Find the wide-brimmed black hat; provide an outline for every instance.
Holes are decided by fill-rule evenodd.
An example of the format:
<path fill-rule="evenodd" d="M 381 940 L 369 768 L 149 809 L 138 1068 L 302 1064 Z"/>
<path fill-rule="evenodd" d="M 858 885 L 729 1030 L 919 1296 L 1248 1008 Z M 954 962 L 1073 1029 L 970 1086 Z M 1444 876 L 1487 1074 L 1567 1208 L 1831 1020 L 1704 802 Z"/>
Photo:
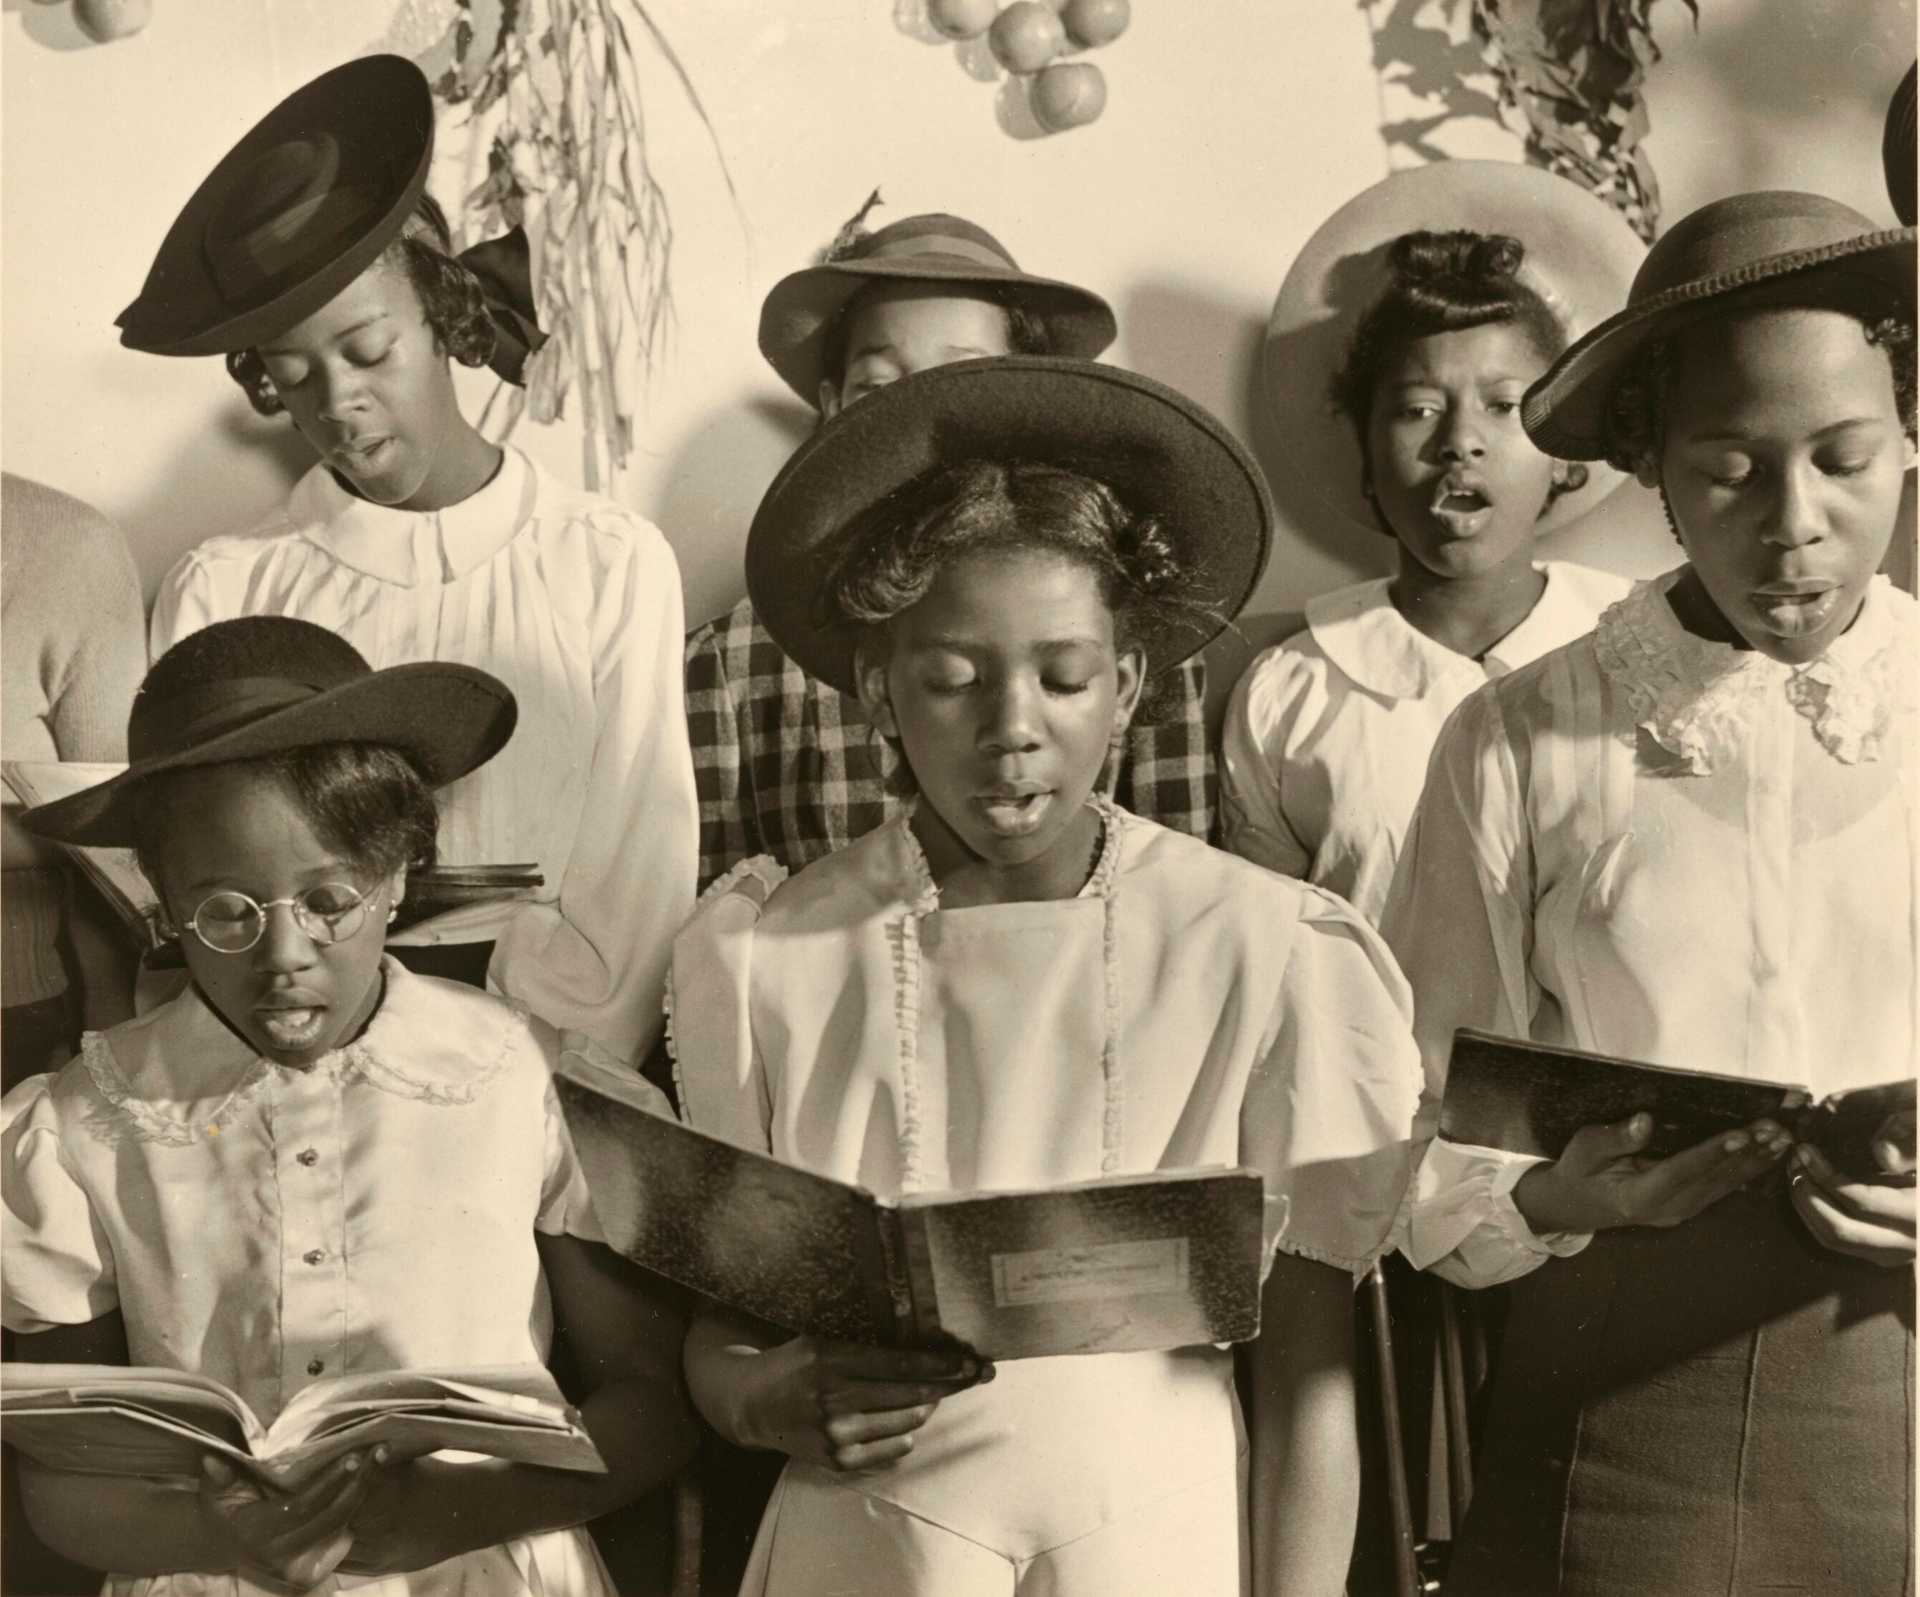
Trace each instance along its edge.
<path fill-rule="evenodd" d="M 1073 470 L 1106 484 L 1133 514 L 1156 516 L 1174 542 L 1187 578 L 1183 599 L 1148 640 L 1150 664 L 1157 671 L 1183 660 L 1209 642 L 1247 602 L 1266 564 L 1274 515 L 1267 487 L 1255 460 L 1218 420 L 1180 393 L 1135 373 L 1087 361 L 1013 355 L 954 363 L 902 378 L 847 408 L 803 443 L 769 487 L 753 519 L 746 551 L 746 582 L 756 613 L 781 647 L 809 673 L 845 692 L 856 692 L 855 631 L 828 615 L 820 601 L 821 583 L 847 552 L 847 530 L 885 499 L 933 470 L 976 460 L 1041 463 Z"/>
<path fill-rule="evenodd" d="M 138 297 L 116 319 L 125 346 L 150 353 L 187 356 L 226 353 L 251 348 L 318 311 L 359 276 L 399 234 L 425 188 L 433 143 L 435 105 L 428 82 L 418 67 L 402 57 L 382 54 L 358 59 L 325 73 L 288 96 L 238 142 L 188 200 L 165 237 Z"/>
<path fill-rule="evenodd" d="M 1563 459 L 1602 459 L 1606 450 L 1604 423 L 1613 388 L 1637 353 L 1648 343 L 1740 306 L 1831 304 L 1859 309 L 1863 314 L 1913 304 L 1916 256 L 1914 228 L 1877 229 L 1868 218 L 1837 200 L 1794 191 L 1760 191 L 1716 200 L 1685 217 L 1654 245 L 1634 279 L 1626 307 L 1577 340 L 1527 392 L 1522 406 L 1522 424 L 1539 449 Z"/>
<path fill-rule="evenodd" d="M 1114 314 L 1104 299 L 1084 288 L 1022 272 L 1008 251 L 989 232 L 959 217 L 939 212 L 907 217 L 856 241 L 838 258 L 791 273 L 776 284 L 762 304 L 758 337 L 760 351 L 791 389 L 810 405 L 816 405 L 824 373 L 826 341 L 849 301 L 870 283 L 879 281 L 951 286 L 957 292 L 976 292 L 1022 308 L 1037 317 L 1047 329 L 1051 355 L 1091 359 L 1106 349 L 1117 335 Z"/>
<path fill-rule="evenodd" d="M 129 768 L 107 782 L 23 813 L 23 824 L 34 833 L 66 844 L 131 846 L 139 783 L 163 772 L 246 760 L 318 745 L 345 742 L 390 745 L 407 755 L 430 786 L 442 786 L 479 767 L 508 741 L 517 719 L 517 701 L 503 682 L 483 671 L 459 664 L 426 662 L 373 670 L 348 642 L 323 627 L 289 617 L 259 616 L 219 622 L 183 639 L 157 661 L 136 696 L 128 724 Z"/>

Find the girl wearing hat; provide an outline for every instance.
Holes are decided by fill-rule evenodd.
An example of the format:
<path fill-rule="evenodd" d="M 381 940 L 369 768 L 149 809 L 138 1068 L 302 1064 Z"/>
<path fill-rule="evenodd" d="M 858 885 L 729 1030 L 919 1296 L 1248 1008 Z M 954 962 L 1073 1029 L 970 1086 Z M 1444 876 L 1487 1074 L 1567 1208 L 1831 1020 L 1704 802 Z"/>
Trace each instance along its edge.
<path fill-rule="evenodd" d="M 746 1592 L 1234 1594 L 1251 1589 L 1242 1490 L 1252 1480 L 1252 1571 L 1262 1592 L 1338 1593 L 1351 1549 L 1355 1497 L 1351 1286 L 1382 1247 L 1401 1188 L 1415 1082 L 1403 987 L 1376 936 L 1332 895 L 1261 872 L 1094 796 L 1100 765 L 1134 709 L 1144 674 L 1200 648 L 1244 601 L 1263 564 L 1271 510 L 1256 466 L 1220 426 L 1179 395 L 1132 374 L 1083 362 L 1005 356 L 907 376 L 849 409 L 799 450 L 764 498 L 748 541 L 748 590 L 780 645 L 814 675 L 860 697 L 918 790 L 915 808 L 790 878 L 762 859 L 726 877 L 674 949 L 673 1020 L 683 1110 L 696 1127 L 882 1193 L 1047 1185 L 1127 1172 L 1244 1161 L 1269 1178 L 1267 1334 L 1257 1345 L 1250 1463 L 1225 1350 L 1030 1359 L 991 1372 L 966 1353 L 902 1352 L 798 1338 L 713 1310 L 689 1334 L 685 1364 L 695 1403 L 726 1439 L 791 1455 L 755 1547 Z"/>
<path fill-rule="evenodd" d="M 1521 396 L 1578 331 L 1620 301 L 1642 249 L 1616 211 L 1561 178 L 1508 163 L 1451 162 L 1398 174 L 1347 204 L 1309 241 L 1280 291 L 1266 354 L 1271 396 L 1292 461 L 1336 513 L 1397 541 L 1399 574 L 1319 596 L 1306 607 L 1307 628 L 1256 658 L 1234 690 L 1222 731 L 1223 842 L 1255 863 L 1329 887 L 1377 922 L 1435 738 L 1453 707 L 1481 685 L 1584 633 L 1629 582 L 1567 562 L 1536 559 L 1536 539 L 1589 509 L 1618 479 L 1550 458 L 1528 441 L 1518 420 Z M 1460 231 L 1402 230 L 1419 219 L 1446 219 Z"/>
<path fill-rule="evenodd" d="M 658 531 L 620 506 L 557 484 L 518 452 L 489 444 L 461 413 L 448 363 L 487 364 L 514 382 L 542 336 L 533 324 L 523 234 L 450 257 L 445 220 L 424 189 L 433 143 L 433 98 L 418 68 L 395 56 L 351 61 L 298 90 L 240 141 L 186 205 L 162 246 L 140 297 L 120 317 L 124 344 L 160 354 L 221 354 L 257 410 L 287 414 L 320 457 L 278 513 L 249 533 L 201 543 L 164 580 L 151 623 L 155 655 L 207 623 L 245 614 L 292 614 L 338 631 L 379 666 L 435 658 L 487 669 L 511 685 L 523 708 L 521 735 L 499 760 L 445 795 L 443 850 L 450 865 L 537 861 L 547 881 L 539 900 L 456 909 L 407 930 L 402 955 L 420 968 L 494 985 L 553 1023 L 630 1056 L 655 1038 L 668 943 L 690 909 L 698 822 L 680 697 L 681 591 L 675 560 Z"/>
<path fill-rule="evenodd" d="M 164 1366 L 209 1375 L 236 1389 L 265 1423 L 317 1378 L 389 1368 L 543 1363 L 557 1331 L 599 1380 L 583 1411 L 610 1474 L 354 1453 L 291 1494 L 247 1481 L 210 1459 L 197 1492 L 168 1482 L 22 1467 L 27 1513 L 50 1545 L 118 1576 L 115 1592 L 224 1593 L 332 1589 L 335 1571 L 365 1592 L 611 1593 L 582 1523 L 671 1475 L 692 1448 L 673 1361 L 679 1320 L 594 1238 L 590 1204 L 549 1081 L 559 1039 L 521 1008 L 409 970 L 384 954 L 385 931 L 413 867 L 433 862 L 436 822 L 433 790 L 478 768 L 505 743 L 516 719 L 513 697 L 497 679 L 462 665 L 419 664 L 375 672 L 333 633 L 289 618 L 249 618 L 209 626 L 169 651 L 148 674 L 128 726 L 132 766 L 114 781 L 27 813 L 27 825 L 55 841 L 135 848 L 182 937 L 192 987 L 145 1017 L 86 1037 L 81 1058 L 8 1094 L 3 1108 L 4 1319 L 42 1358 Z"/>
<path fill-rule="evenodd" d="M 1713 203 L 1680 222 L 1650 252 L 1624 309 L 1575 344 L 1526 397 L 1524 419 L 1539 447 L 1565 459 L 1608 458 L 1659 491 L 1688 562 L 1605 612 L 1595 632 L 1468 699 L 1443 734 L 1383 924 L 1413 986 L 1430 1096 L 1440 1095 L 1453 1028 L 1466 1024 L 1656 1063 L 1807 1084 L 1814 1094 L 1910 1076 L 1916 1048 L 1915 608 L 1878 576 L 1914 453 L 1913 237 L 1810 194 L 1759 193 Z M 1902 1592 L 1912 1571 L 1912 1124 L 1882 1128 L 1879 1181 L 1849 1179 L 1764 1121 L 1656 1163 L 1636 1156 L 1650 1132 L 1644 1115 L 1583 1131 L 1552 1164 L 1433 1142 L 1410 1195 L 1407 1254 L 1464 1285 L 1517 1282 L 1472 1500 L 1447 1588 L 1465 1594 L 1757 1591 Z"/>

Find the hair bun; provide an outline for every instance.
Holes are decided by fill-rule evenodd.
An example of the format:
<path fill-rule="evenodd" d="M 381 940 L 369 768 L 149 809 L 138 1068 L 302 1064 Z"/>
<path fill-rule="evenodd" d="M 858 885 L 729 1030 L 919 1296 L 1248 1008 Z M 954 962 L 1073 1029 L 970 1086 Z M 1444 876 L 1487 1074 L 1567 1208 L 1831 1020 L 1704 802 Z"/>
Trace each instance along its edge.
<path fill-rule="evenodd" d="M 1140 593 L 1152 597 L 1171 592 L 1183 581 L 1185 570 L 1173 543 L 1157 517 L 1141 516 L 1133 519 L 1115 538 L 1114 554 L 1126 579 Z"/>
<path fill-rule="evenodd" d="M 1504 234 L 1487 234 L 1466 230 L 1422 231 L 1399 235 L 1389 247 L 1389 265 L 1395 277 L 1406 283 L 1423 283 L 1443 279 L 1510 280 L 1516 276 L 1526 254 L 1520 240 Z"/>

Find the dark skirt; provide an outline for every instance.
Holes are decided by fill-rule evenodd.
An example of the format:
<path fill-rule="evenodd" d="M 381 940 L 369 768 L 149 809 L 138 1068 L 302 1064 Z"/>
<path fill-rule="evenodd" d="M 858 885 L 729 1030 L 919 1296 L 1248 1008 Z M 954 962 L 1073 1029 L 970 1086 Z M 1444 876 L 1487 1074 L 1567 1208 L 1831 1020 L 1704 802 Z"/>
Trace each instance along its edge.
<path fill-rule="evenodd" d="M 1469 1512 L 1454 1552 L 1447 1597 L 1609 1597 L 1633 1591 L 1673 1597 L 1742 1597 L 1749 1593 L 1904 1597 L 1913 1591 L 1914 1271 L 1864 1265 L 1815 1245 L 1776 1183 L 1728 1199 L 1682 1227 L 1605 1232 L 1576 1258 L 1552 1261 L 1516 1285 Z"/>

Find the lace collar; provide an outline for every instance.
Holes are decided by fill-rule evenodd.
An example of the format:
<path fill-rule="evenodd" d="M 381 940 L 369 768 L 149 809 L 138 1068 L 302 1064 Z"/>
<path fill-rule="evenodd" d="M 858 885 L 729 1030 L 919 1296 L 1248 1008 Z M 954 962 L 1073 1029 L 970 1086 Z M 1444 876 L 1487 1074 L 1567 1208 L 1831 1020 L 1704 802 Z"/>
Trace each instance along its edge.
<path fill-rule="evenodd" d="M 1746 722 L 1762 700 L 1778 693 L 1810 724 L 1817 742 L 1844 765 L 1878 760 L 1894 714 L 1911 698 L 1915 662 L 1915 605 L 1881 576 L 1873 579 L 1856 622 L 1819 660 L 1793 667 L 1759 653 L 1696 637 L 1679 623 L 1666 597 L 1685 567 L 1643 585 L 1602 614 L 1593 641 L 1600 669 L 1625 694 L 1636 726 L 1681 761 L 1686 774 L 1707 774 L 1744 746 Z"/>
<path fill-rule="evenodd" d="M 491 480 L 463 500 L 437 511 L 419 512 L 371 503 L 346 491 L 323 463 L 315 465 L 295 486 L 289 500 L 288 516 L 301 535 L 353 569 L 401 587 L 428 587 L 450 583 L 485 564 L 519 533 L 532 514 L 536 477 L 529 463 L 516 448 L 505 447 L 501 467 Z"/>
<path fill-rule="evenodd" d="M 381 964 L 388 985 L 381 1006 L 360 1036 L 299 1072 L 256 1055 L 217 1016 L 193 987 L 154 1011 L 107 1033 L 86 1033 L 80 1059 L 102 1103 L 87 1118 L 88 1129 L 102 1142 L 140 1141 L 187 1147 L 230 1130 L 232 1114 L 276 1082 L 316 1073 L 364 1083 L 398 1098 L 439 1106 L 473 1103 L 526 1037 L 526 1011 L 481 994 L 421 980 L 388 955 Z"/>

